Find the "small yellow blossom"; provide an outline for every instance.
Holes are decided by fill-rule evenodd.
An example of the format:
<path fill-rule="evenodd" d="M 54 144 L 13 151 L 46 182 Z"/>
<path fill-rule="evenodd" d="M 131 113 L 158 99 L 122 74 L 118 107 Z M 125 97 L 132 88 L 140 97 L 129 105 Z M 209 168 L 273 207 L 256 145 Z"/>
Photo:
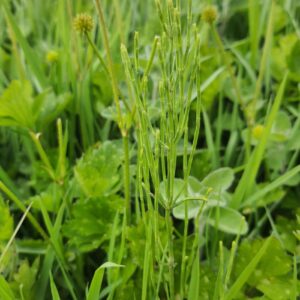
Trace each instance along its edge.
<path fill-rule="evenodd" d="M 58 61 L 59 56 L 57 51 L 51 50 L 47 52 L 46 57 L 46 61 L 49 63 L 54 63 Z"/>
<path fill-rule="evenodd" d="M 258 140 L 259 139 L 262 137 L 264 130 L 264 126 L 262 125 L 256 125 L 252 130 L 252 134 L 254 138 Z"/>

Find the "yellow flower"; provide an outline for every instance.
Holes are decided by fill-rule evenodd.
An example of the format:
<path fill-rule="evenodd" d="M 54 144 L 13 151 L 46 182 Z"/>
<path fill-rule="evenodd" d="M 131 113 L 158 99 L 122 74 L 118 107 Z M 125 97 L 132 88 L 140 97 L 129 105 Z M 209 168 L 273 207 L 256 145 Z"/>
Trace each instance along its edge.
<path fill-rule="evenodd" d="M 54 51 L 55 50 L 51 50 L 47 52 L 46 57 L 46 61 L 49 63 L 53 63 L 57 62 L 59 57 L 58 52 Z"/>
<path fill-rule="evenodd" d="M 73 25 L 76 31 L 77 31 L 84 34 L 89 32 L 92 31 L 92 30 L 94 26 L 94 22 L 91 16 L 85 13 L 80 13 L 82 14 L 79 14 L 74 18 Z"/>
<path fill-rule="evenodd" d="M 262 125 L 256 125 L 252 130 L 252 134 L 254 138 L 258 140 L 259 139 L 262 137 L 264 130 L 264 126 Z"/>
<path fill-rule="evenodd" d="M 216 6 L 212 5 L 210 5 L 205 7 L 202 13 L 202 17 L 204 21 L 210 24 L 214 23 L 215 21 L 218 17 L 218 12 Z"/>

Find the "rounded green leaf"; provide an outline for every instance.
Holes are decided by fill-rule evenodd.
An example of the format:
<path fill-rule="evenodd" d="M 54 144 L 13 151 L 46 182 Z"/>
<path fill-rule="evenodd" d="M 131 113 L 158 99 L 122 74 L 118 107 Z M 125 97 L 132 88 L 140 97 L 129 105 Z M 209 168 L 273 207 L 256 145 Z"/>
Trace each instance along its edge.
<path fill-rule="evenodd" d="M 224 232 L 232 234 L 246 234 L 248 230 L 248 225 L 244 217 L 237 211 L 233 209 L 225 207 L 214 207 L 209 210 L 209 213 L 207 219 L 207 223 L 211 225 Z"/>
<path fill-rule="evenodd" d="M 181 204 L 173 208 L 172 212 L 174 217 L 178 219 L 183 220 L 185 219 L 185 208 L 187 205 L 187 211 L 188 219 L 194 218 L 196 217 L 198 213 L 202 202 L 198 200 L 188 200 L 181 203 Z"/>
<path fill-rule="evenodd" d="M 160 193 L 162 200 L 163 204 L 168 205 L 171 203 L 175 204 L 177 202 L 183 200 L 184 196 L 183 191 L 184 193 L 184 180 L 177 178 L 174 179 L 173 188 L 173 198 L 172 200 L 168 198 L 168 193 L 167 189 L 168 189 L 166 181 L 161 182 L 160 185 Z"/>
<path fill-rule="evenodd" d="M 276 119 L 273 126 L 272 125 L 272 129 L 271 133 L 272 133 L 271 139 L 274 141 L 279 142 L 283 142 L 289 139 L 291 132 L 292 128 L 291 121 L 289 116 L 286 112 L 282 111 L 279 111 L 277 115 Z"/>
<path fill-rule="evenodd" d="M 227 167 L 223 168 L 221 168 L 214 171 L 207 175 L 202 182 L 203 185 L 212 189 L 218 192 L 221 192 L 226 190 L 230 187 L 233 182 L 234 178 L 234 173 L 232 169 Z"/>

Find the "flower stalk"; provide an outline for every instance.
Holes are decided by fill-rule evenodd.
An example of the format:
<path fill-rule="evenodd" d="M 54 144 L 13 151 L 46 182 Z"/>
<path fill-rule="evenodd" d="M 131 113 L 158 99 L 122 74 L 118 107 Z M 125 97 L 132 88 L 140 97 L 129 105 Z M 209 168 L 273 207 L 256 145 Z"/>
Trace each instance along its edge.
<path fill-rule="evenodd" d="M 131 221 L 131 206 L 130 183 L 130 163 L 129 150 L 128 129 L 126 124 L 122 113 L 121 108 L 119 97 L 119 91 L 117 82 L 117 78 L 115 72 L 111 53 L 108 35 L 106 24 L 104 17 L 102 5 L 100 0 L 96 0 L 95 2 L 99 18 L 102 35 L 104 45 L 108 61 L 108 71 L 110 75 L 113 92 L 114 102 L 116 106 L 117 112 L 117 122 L 122 136 L 123 142 L 124 158 L 123 173 L 125 202 L 126 212 L 126 217 L 129 225 Z"/>

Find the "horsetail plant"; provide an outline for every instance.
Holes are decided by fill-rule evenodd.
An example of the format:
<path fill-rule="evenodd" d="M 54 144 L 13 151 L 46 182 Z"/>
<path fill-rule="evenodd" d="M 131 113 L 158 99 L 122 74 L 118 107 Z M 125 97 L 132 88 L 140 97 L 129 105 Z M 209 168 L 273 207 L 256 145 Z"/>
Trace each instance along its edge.
<path fill-rule="evenodd" d="M 138 40 L 138 34 L 135 35 L 134 44 L 134 57 L 130 59 L 125 45 L 121 45 L 121 53 L 126 75 L 129 94 L 136 110 L 134 117 L 137 135 L 138 159 L 137 172 L 138 176 L 137 191 L 139 204 L 135 205 L 143 211 L 137 215 L 145 216 L 145 206 L 149 210 L 151 218 L 143 218 L 147 229 L 147 239 L 150 243 L 147 248 L 152 254 L 145 253 L 145 260 L 151 260 L 156 263 L 168 266 L 168 286 L 163 288 L 170 299 L 175 299 L 175 269 L 180 262 L 181 268 L 180 280 L 181 284 L 180 291 L 182 298 L 187 293 L 186 286 L 190 273 L 186 273 L 186 246 L 188 222 L 187 212 L 189 203 L 187 192 L 187 183 L 191 168 L 193 158 L 197 145 L 200 127 L 201 98 L 200 85 L 200 43 L 199 34 L 196 24 L 192 26 L 193 39 L 186 41 L 182 34 L 185 29 L 181 23 L 179 7 L 174 5 L 171 1 L 164 3 L 156 1 L 158 12 L 163 30 L 159 37 L 155 37 L 147 66 L 140 77 L 140 70 Z M 172 210 L 178 203 L 178 193 L 174 192 L 176 188 L 176 167 L 178 163 L 178 145 L 183 142 L 184 185 L 185 205 L 186 213 L 182 255 L 181 262 L 175 261 L 173 235 Z M 156 84 L 158 92 L 154 96 L 150 94 L 148 81 L 151 76 L 151 69 L 159 74 L 160 78 Z M 165 245 L 158 229 L 158 220 L 162 208 L 164 212 L 165 226 L 168 238 Z M 188 123 L 191 113 L 196 113 L 196 126 L 193 132 L 193 140 L 191 149 L 189 149 L 188 139 L 189 133 Z M 153 122 L 149 113 L 151 105 L 155 105 L 158 101 L 160 112 L 158 120 Z M 143 299 L 147 299 L 149 285 L 147 280 L 149 275 L 144 269 L 143 280 Z M 162 282 L 158 281 L 156 290 L 159 291 Z M 192 260 L 199 258 L 196 250 Z M 188 23 L 190 24 L 192 16 L 188 15 Z M 191 96 L 196 92 L 196 100 Z"/>

